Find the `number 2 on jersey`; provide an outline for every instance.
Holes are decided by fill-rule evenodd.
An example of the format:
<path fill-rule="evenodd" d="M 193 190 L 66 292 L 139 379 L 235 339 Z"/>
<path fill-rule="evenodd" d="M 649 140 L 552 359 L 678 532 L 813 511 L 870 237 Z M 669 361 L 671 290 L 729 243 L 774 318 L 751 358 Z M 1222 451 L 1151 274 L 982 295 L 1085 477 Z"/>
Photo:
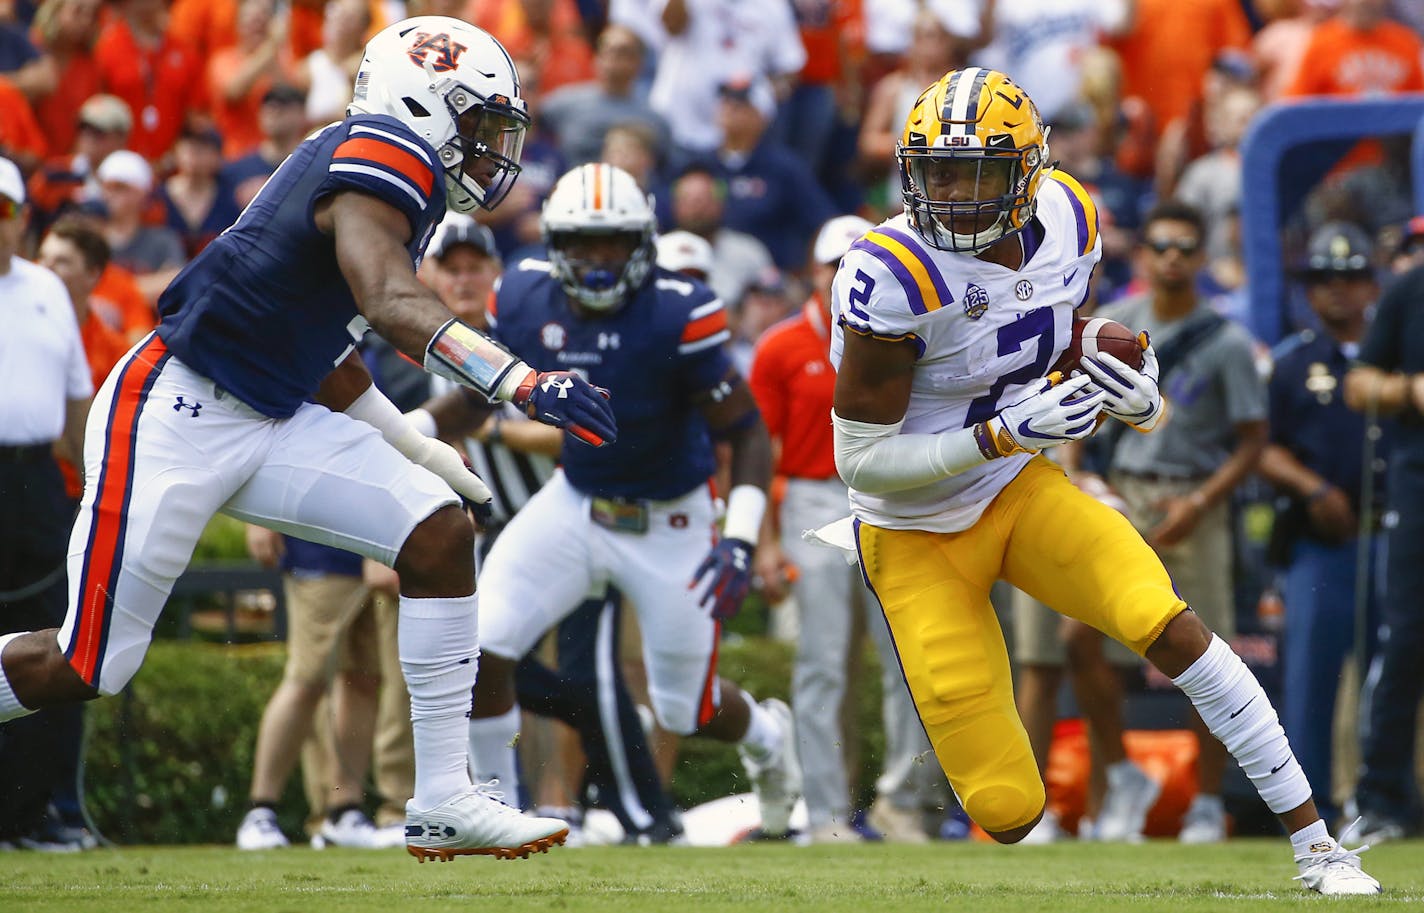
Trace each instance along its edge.
<path fill-rule="evenodd" d="M 972 401 L 967 411 L 965 428 L 994 417 L 999 410 L 999 399 L 1010 384 L 1028 383 L 1044 376 L 1049 366 L 1053 351 L 1054 323 L 1052 307 L 1044 306 L 1027 312 L 1018 320 L 1000 327 L 997 333 L 997 353 L 1000 358 L 1020 352 L 1030 342 L 1037 340 L 1037 351 L 1033 362 L 1003 374 L 992 384 L 987 394 Z"/>

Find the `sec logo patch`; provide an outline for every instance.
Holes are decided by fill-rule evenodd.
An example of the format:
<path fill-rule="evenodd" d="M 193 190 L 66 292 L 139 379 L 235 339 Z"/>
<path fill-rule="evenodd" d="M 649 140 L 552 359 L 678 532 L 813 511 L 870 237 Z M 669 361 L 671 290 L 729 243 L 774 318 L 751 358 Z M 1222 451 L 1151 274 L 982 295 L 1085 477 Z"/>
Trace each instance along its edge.
<path fill-rule="evenodd" d="M 560 324 L 551 322 L 546 324 L 541 328 L 540 335 L 542 345 L 547 349 L 553 351 L 558 351 L 563 349 L 567 341 L 567 332 Z"/>
<path fill-rule="evenodd" d="M 1015 294 L 1018 300 L 1025 301 L 1029 299 L 1032 295 L 1034 290 L 1032 284 L 1027 280 L 1021 280 L 1015 284 Z"/>

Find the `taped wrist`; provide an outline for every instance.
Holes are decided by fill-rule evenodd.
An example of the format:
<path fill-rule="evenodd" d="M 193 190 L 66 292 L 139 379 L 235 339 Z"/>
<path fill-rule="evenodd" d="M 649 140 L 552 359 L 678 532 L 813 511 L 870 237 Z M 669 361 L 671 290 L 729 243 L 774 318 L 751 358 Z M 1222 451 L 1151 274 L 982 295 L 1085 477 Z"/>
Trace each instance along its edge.
<path fill-rule="evenodd" d="M 833 410 L 832 415 L 837 469 L 843 481 L 853 489 L 869 494 L 879 494 L 919 487 L 959 473 L 993 458 L 980 442 L 982 436 L 977 426 L 938 434 L 900 434 L 904 421 L 888 424 L 868 423 L 844 419 Z"/>
<path fill-rule="evenodd" d="M 755 485 L 741 484 L 733 487 L 729 493 L 723 529 L 723 537 L 739 539 L 753 545 L 757 543 L 767 500 L 766 493 Z"/>
<path fill-rule="evenodd" d="M 477 391 L 491 400 L 512 399 L 513 389 L 508 382 L 514 377 L 517 385 L 531 369 L 501 345 L 462 321 L 453 318 L 438 330 L 427 345 L 424 364 L 426 370 Z"/>

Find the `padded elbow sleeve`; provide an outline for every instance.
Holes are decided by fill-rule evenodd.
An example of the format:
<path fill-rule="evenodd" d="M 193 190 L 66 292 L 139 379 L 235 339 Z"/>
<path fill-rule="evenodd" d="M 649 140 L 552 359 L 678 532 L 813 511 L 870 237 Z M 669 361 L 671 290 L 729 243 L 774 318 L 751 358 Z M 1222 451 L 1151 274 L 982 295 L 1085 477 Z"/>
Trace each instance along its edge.
<path fill-rule="evenodd" d="M 845 419 L 832 410 L 836 466 L 839 474 L 849 487 L 868 494 L 878 494 L 919 487 L 956 474 L 981 463 L 986 459 L 972 428 L 934 434 L 902 434 L 903 420 L 889 424 L 868 423 Z"/>

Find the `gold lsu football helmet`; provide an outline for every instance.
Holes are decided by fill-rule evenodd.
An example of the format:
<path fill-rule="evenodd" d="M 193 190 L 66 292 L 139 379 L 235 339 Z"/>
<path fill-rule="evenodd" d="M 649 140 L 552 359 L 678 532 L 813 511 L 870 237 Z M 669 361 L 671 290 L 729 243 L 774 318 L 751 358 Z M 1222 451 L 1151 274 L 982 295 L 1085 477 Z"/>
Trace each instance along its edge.
<path fill-rule="evenodd" d="M 1024 229 L 1033 217 L 1037 191 L 1049 170 L 1047 134 L 1033 100 L 1004 73 L 983 68 L 971 67 L 949 72 L 920 95 L 907 119 L 896 153 L 900 167 L 904 205 L 915 228 L 926 241 L 938 249 L 967 253 L 980 253 L 996 242 Z"/>

